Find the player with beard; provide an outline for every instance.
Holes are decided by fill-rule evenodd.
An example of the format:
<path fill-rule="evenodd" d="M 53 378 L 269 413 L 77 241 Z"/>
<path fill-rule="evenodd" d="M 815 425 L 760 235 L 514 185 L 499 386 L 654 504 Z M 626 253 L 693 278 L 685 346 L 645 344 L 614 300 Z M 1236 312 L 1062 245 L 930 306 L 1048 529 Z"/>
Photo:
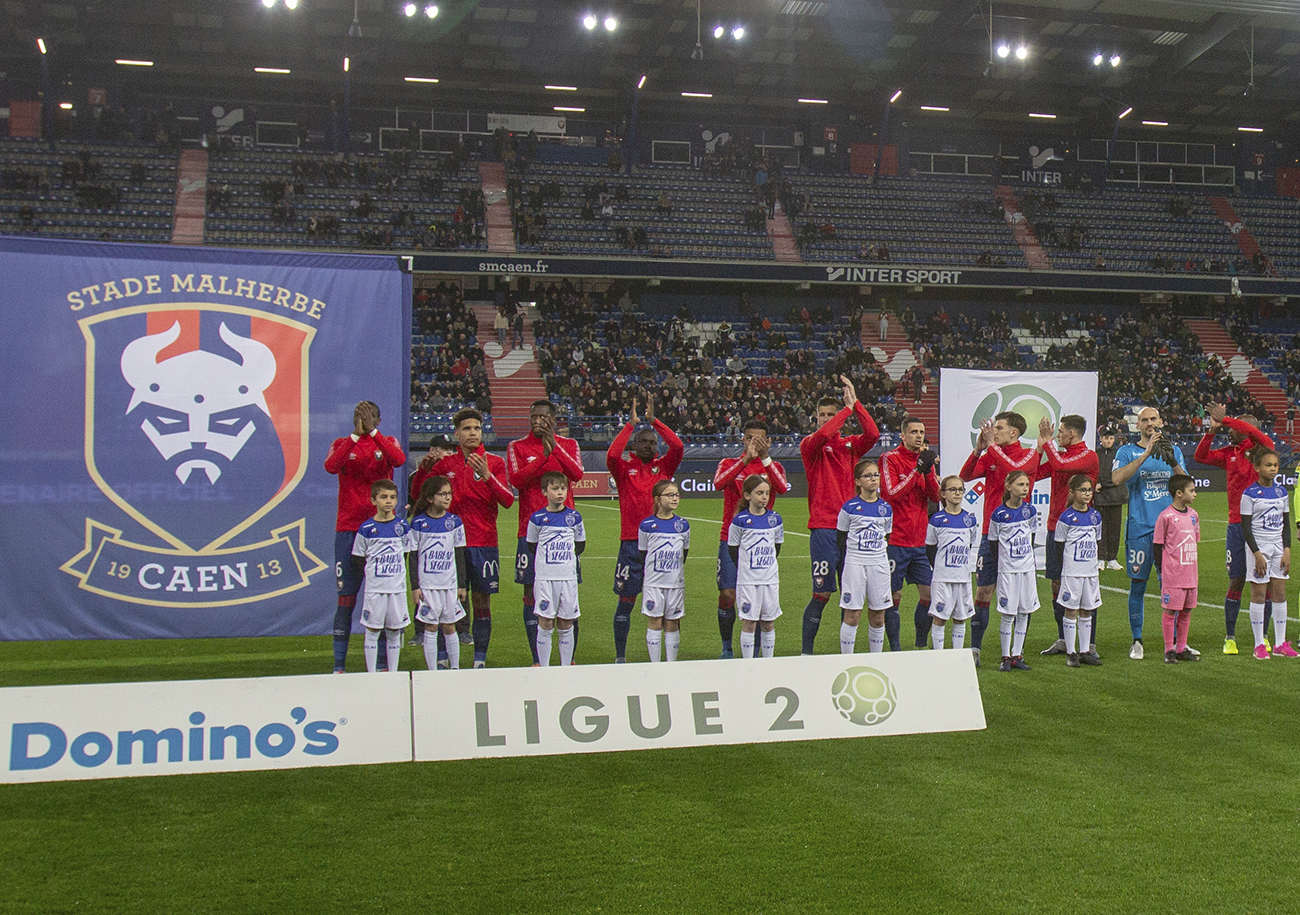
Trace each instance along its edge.
<path fill-rule="evenodd" d="M 834 397 L 824 397 L 818 403 L 816 413 L 816 429 L 799 444 L 807 481 L 813 594 L 803 613 L 802 630 L 802 654 L 812 654 L 823 611 L 836 587 L 836 565 L 838 561 L 837 524 L 841 507 L 855 495 L 853 469 L 881 437 L 875 423 L 857 398 L 854 386 L 848 376 L 840 375 L 843 407 Z M 856 417 L 863 430 L 861 434 L 845 437 L 839 432 L 850 416 Z"/>
<path fill-rule="evenodd" d="M 515 571 L 515 581 L 523 586 L 523 617 L 534 665 L 538 664 L 537 643 L 538 625 L 534 610 L 533 573 L 527 539 L 528 521 L 534 513 L 547 508 L 548 500 L 540 485 L 541 476 L 550 471 L 562 472 L 570 483 L 566 491 L 564 504 L 570 509 L 574 508 L 572 484 L 582 479 L 583 469 L 579 447 L 575 440 L 556 434 L 556 409 L 549 400 L 539 399 L 530 406 L 530 434 L 511 442 L 507 447 L 506 465 L 509 482 L 518 493 L 519 524 Z M 574 647 L 576 651 L 577 623 L 575 618 L 573 628 Z"/>
<path fill-rule="evenodd" d="M 639 422 L 635 397 L 630 420 L 610 444 L 606 457 L 606 465 L 617 487 L 620 516 L 621 542 L 615 569 L 614 591 L 618 599 L 614 615 L 615 663 L 626 663 L 626 649 L 636 597 L 642 590 L 644 574 L 643 556 L 637 545 L 641 522 L 654 513 L 653 489 L 657 482 L 672 479 L 680 465 L 684 452 L 683 442 L 671 429 L 655 417 L 653 396 L 646 403 L 646 420 L 653 426 L 636 432 L 631 455 L 624 453 L 633 430 Z M 659 436 L 667 443 L 667 452 L 661 457 L 658 453 Z"/>
<path fill-rule="evenodd" d="M 335 554 L 338 595 L 333 631 L 334 673 L 344 672 L 357 595 L 361 588 L 362 577 L 354 568 L 352 557 L 353 543 L 361 525 L 373 515 L 371 488 L 377 480 L 392 480 L 395 469 L 403 467 L 407 457 L 396 439 L 379 433 L 380 409 L 374 402 L 362 401 L 354 408 L 354 430 L 350 435 L 334 440 L 324 463 L 325 470 L 339 477 L 338 511 L 336 525 Z M 377 662 L 387 668 L 386 642 L 380 641 L 381 656 Z"/>
<path fill-rule="evenodd" d="M 939 482 L 934 467 L 937 457 L 934 451 L 925 447 L 925 426 L 921 420 L 907 415 L 900 424 L 901 445 L 880 456 L 881 494 L 893 511 L 892 531 L 888 547 L 892 576 L 893 607 L 885 613 L 886 634 L 892 651 L 901 651 L 899 610 L 904 582 L 916 585 L 918 602 L 914 612 L 916 647 L 926 647 L 931 629 L 930 609 L 932 570 L 925 543 L 929 518 L 929 504 L 940 500 Z"/>

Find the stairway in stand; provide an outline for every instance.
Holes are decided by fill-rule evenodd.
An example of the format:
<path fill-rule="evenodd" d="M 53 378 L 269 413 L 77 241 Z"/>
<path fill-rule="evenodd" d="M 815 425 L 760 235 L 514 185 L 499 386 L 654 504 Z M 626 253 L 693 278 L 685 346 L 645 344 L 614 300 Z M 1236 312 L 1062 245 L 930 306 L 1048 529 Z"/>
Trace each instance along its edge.
<path fill-rule="evenodd" d="M 208 163 L 207 151 L 201 150 L 185 150 L 181 152 L 177 172 L 177 187 L 173 229 L 171 243 L 186 245 L 203 245 L 206 208 L 206 190 Z"/>
<path fill-rule="evenodd" d="M 802 257 L 794 240 L 792 226 L 778 201 L 774 218 L 767 220 L 766 225 L 769 236 L 772 240 L 775 255 L 777 262 L 802 263 Z"/>
<path fill-rule="evenodd" d="M 479 162 L 479 173 L 484 200 L 488 237 L 488 247 L 490 251 L 513 254 L 517 252 L 506 186 L 505 164 L 498 162 Z"/>
<path fill-rule="evenodd" d="M 1216 354 L 1226 367 L 1230 376 L 1241 384 L 1277 418 L 1275 438 L 1281 441 L 1284 435 L 1285 424 L 1283 420 L 1288 404 L 1287 396 L 1257 368 L 1249 357 L 1245 355 L 1218 321 L 1206 319 L 1184 319 L 1186 323 L 1198 337 L 1203 350 L 1208 354 Z"/>
<path fill-rule="evenodd" d="M 1009 186 L 1002 185 L 996 188 L 995 197 L 1002 204 L 1006 219 L 1012 230 L 1015 239 L 1026 259 L 1028 266 L 1031 270 L 1051 270 L 1051 263 L 1035 232 L 1019 209 L 1014 190 Z"/>
<path fill-rule="evenodd" d="M 880 313 L 868 312 L 863 314 L 863 324 L 860 341 L 862 350 L 871 353 L 890 378 L 896 382 L 919 362 L 898 318 L 887 314 L 887 332 L 883 341 L 880 337 L 879 327 Z M 898 401 L 908 413 L 925 422 L 928 441 L 937 446 L 939 438 L 938 429 L 939 414 L 937 378 L 927 378 L 920 402 L 915 404 L 911 395 Z M 882 429 L 881 432 L 900 433 L 899 429 Z"/>
<path fill-rule="evenodd" d="M 494 433 L 498 442 L 513 440 L 526 434 L 530 428 L 528 416 L 531 404 L 536 400 L 546 398 L 547 394 L 535 356 L 532 322 L 525 309 L 524 345 L 517 348 L 510 347 L 503 349 L 497 341 L 493 325 L 496 308 L 491 302 L 474 302 L 472 309 L 478 324 L 477 342 L 484 350 L 487 358 L 489 389 L 493 404 L 492 419 Z M 507 344 L 511 341 L 508 333 Z"/>
<path fill-rule="evenodd" d="M 1227 199 L 1217 196 L 1213 196 L 1208 199 L 1216 214 L 1236 240 L 1239 248 L 1247 260 L 1251 260 L 1261 249 L 1259 243 L 1245 226 L 1243 221 L 1238 215 Z"/>

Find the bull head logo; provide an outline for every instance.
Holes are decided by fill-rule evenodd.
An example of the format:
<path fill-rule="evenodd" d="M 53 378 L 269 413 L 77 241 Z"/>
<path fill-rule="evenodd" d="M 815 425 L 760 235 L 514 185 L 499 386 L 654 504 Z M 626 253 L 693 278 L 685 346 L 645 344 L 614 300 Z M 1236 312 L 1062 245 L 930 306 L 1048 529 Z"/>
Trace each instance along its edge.
<path fill-rule="evenodd" d="M 211 483 L 216 483 L 226 466 L 235 459 L 261 423 L 269 424 L 269 410 L 263 395 L 277 374 L 275 356 L 266 345 L 230 330 L 224 322 L 219 327 L 220 338 L 242 357 L 242 364 L 203 350 L 186 352 L 158 362 L 156 356 L 179 338 L 182 329 L 177 321 L 168 330 L 136 339 L 123 348 L 120 364 L 122 375 L 133 390 L 126 414 L 139 413 L 141 429 L 183 485 L 198 471 Z"/>

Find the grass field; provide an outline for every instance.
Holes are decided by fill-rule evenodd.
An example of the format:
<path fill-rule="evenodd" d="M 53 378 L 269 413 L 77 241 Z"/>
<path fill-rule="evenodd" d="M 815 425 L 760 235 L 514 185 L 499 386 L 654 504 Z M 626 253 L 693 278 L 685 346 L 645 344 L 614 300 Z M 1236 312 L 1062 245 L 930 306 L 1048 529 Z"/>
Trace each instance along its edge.
<path fill-rule="evenodd" d="M 1055 635 L 1048 605 L 1036 615 L 1027 647 L 1032 673 L 1001 674 L 990 664 L 978 673 L 989 727 L 983 732 L 531 758 L 0 786 L 0 912 L 566 912 L 991 912 L 1290 912 L 1300 790 L 1292 725 L 1300 663 L 1222 656 L 1223 495 L 1198 499 L 1207 539 L 1201 550 L 1201 609 L 1193 615 L 1191 642 L 1205 653 L 1201 664 L 1161 664 L 1158 605 L 1148 600 L 1147 660 L 1130 662 L 1125 595 L 1105 590 L 1099 644 L 1105 667 L 1069 670 L 1062 659 L 1036 657 Z M 0 644 L 2 686 L 319 673 L 330 670 L 329 637 L 290 639 Z M 619 530 L 610 503 L 588 503 L 580 663 L 612 661 L 610 583 Z M 695 521 L 682 649 L 685 658 L 717 657 L 714 578 L 717 522 Z M 799 621 L 808 590 L 807 538 L 788 535 L 782 557 L 784 617 L 777 624 L 779 655 L 799 652 Z M 490 664 L 519 665 L 526 659 L 517 587 L 505 582 L 496 607 Z M 793 500 L 778 502 L 790 533 L 802 532 L 807 508 Z M 681 514 L 716 519 L 721 501 L 687 500 Z M 827 612 L 817 650 L 838 650 L 838 620 Z M 644 659 L 644 625 L 637 620 L 629 645 L 631 659 Z M 904 643 L 911 642 L 911 596 L 904 598 Z M 1105 572 L 1102 586 L 1126 588 L 1123 572 Z M 419 650 L 407 648 L 402 666 L 423 666 Z M 502 522 L 503 543 L 513 543 L 513 519 Z M 360 664 L 360 639 L 354 639 L 350 668 Z"/>

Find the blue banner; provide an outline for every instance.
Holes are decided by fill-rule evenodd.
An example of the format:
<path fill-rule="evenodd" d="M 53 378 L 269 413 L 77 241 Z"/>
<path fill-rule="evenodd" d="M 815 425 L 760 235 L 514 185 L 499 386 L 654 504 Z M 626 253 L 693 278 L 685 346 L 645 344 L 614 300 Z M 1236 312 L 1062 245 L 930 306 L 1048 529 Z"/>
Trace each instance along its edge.
<path fill-rule="evenodd" d="M 380 404 L 381 430 L 405 443 L 409 424 L 410 279 L 392 258 L 278 253 L 0 238 L 0 311 L 7 331 L 0 343 L 5 369 L 0 386 L 11 417 L 0 433 L 0 579 L 6 599 L 0 607 L 0 639 L 203 637 L 320 634 L 330 631 L 335 601 L 333 551 L 338 485 L 322 464 L 333 440 L 352 432 L 354 406 L 362 399 Z"/>

